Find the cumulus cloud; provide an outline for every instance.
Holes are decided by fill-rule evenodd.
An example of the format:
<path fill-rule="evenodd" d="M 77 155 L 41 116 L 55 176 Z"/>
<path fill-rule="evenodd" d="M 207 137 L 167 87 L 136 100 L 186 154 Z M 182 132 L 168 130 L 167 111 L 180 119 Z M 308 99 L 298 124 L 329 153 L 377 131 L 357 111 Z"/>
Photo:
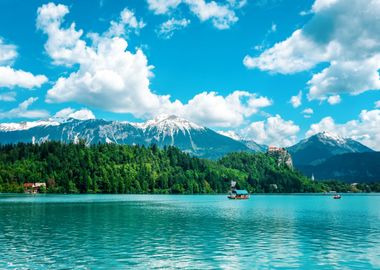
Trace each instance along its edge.
<path fill-rule="evenodd" d="M 0 66 L 0 87 L 4 87 L 9 88 L 19 87 L 29 89 L 39 87 L 43 84 L 48 80 L 46 76 L 42 75 L 33 75 L 32 73 L 20 70 L 16 70 L 12 68 L 9 66 Z"/>
<path fill-rule="evenodd" d="M 300 92 L 295 96 L 292 96 L 289 102 L 291 103 L 294 108 L 297 108 L 302 105 L 302 91 L 298 91 Z"/>
<path fill-rule="evenodd" d="M 340 103 L 341 102 L 341 98 L 340 95 L 332 95 L 334 96 L 329 96 L 327 100 L 327 102 L 331 105 L 335 105 Z"/>
<path fill-rule="evenodd" d="M 244 65 L 249 68 L 258 68 L 262 70 L 284 74 L 291 74 L 309 69 L 315 66 L 322 58 L 327 59 L 326 51 L 311 40 L 305 37 L 302 30 L 296 30 L 291 37 L 284 41 L 276 44 L 273 47 L 266 50 L 258 57 L 246 56 L 243 61 Z"/>
<path fill-rule="evenodd" d="M 375 102 L 375 108 L 380 108 L 380 100 L 379 100 Z"/>
<path fill-rule="evenodd" d="M 16 92 L 7 92 L 5 93 L 1 93 L 0 96 L 0 101 L 11 102 L 11 101 L 15 101 L 16 99 Z"/>
<path fill-rule="evenodd" d="M 39 87 L 47 81 L 46 76 L 42 75 L 33 75 L 32 73 L 21 70 L 15 70 L 10 66 L 14 61 L 18 55 L 17 53 L 16 46 L 11 44 L 5 44 L 2 38 L 0 36 L 0 87 L 11 88 L 18 87 L 30 89 L 34 88 Z"/>
<path fill-rule="evenodd" d="M 292 121 L 288 120 L 284 120 L 280 115 L 275 115 L 277 116 L 272 116 L 263 121 L 254 122 L 245 128 L 241 130 L 241 133 L 245 138 L 253 140 L 258 143 L 268 145 L 282 146 L 285 147 L 292 145 L 297 141 L 297 135 L 300 130 L 299 126 Z"/>
<path fill-rule="evenodd" d="M 78 31 L 75 28 L 75 23 L 73 23 L 66 29 L 61 28 L 64 16 L 68 14 L 69 10 L 67 6 L 61 4 L 55 5 L 54 3 L 50 3 L 38 8 L 37 15 L 37 28 L 42 30 L 46 34 L 48 35 L 48 39 L 44 46 L 47 53 L 53 60 L 55 64 L 59 65 L 61 64 L 70 66 L 79 62 L 83 62 L 87 58 L 96 56 L 86 47 L 86 42 L 80 39 L 83 33 L 82 29 Z"/>
<path fill-rule="evenodd" d="M 380 5 L 378 0 L 368 0 L 364 6 L 362 0 L 316 0 L 312 7 L 313 18 L 301 29 L 296 30 L 290 37 L 268 49 L 256 57 L 246 56 L 243 63 L 249 68 L 254 68 L 277 73 L 290 74 L 311 69 L 320 63 L 328 63 L 328 66 L 318 73 L 314 74 L 308 83 L 309 89 L 308 99 L 326 100 L 330 96 L 339 95 L 347 93 L 356 95 L 369 90 L 380 90 L 380 79 L 378 71 L 380 67 L 380 39 L 379 35 L 380 27 L 378 20 L 380 12 Z"/>
<path fill-rule="evenodd" d="M 61 102 L 74 101 L 118 113 L 132 113 L 140 117 L 146 112 L 152 111 L 169 102 L 169 96 L 158 96 L 152 93 L 149 88 L 149 80 L 152 68 L 143 52 L 139 49 L 134 53 L 128 50 L 128 44 L 126 40 L 117 36 L 108 36 L 109 30 L 106 36 L 98 36 L 95 43 L 88 45 L 81 37 L 84 31 L 75 29 L 75 23 L 71 24 L 68 29 L 61 26 L 65 15 L 69 12 L 67 6 L 50 3 L 38 8 L 37 27 L 49 36 L 44 48 L 56 64 L 67 65 L 79 64 L 79 69 L 68 76 L 59 78 L 47 94 L 46 102 Z"/>
<path fill-rule="evenodd" d="M 49 116 L 49 113 L 45 110 L 29 110 L 29 108 L 34 102 L 38 100 L 38 98 L 36 97 L 32 97 L 17 105 L 19 106 L 15 108 L 4 112 L 0 111 L 0 118 L 28 118 L 32 119 L 41 118 L 45 118 Z"/>
<path fill-rule="evenodd" d="M 75 23 L 71 24 L 67 29 L 62 27 L 63 18 L 68 12 L 68 7 L 50 3 L 38 9 L 37 26 L 49 36 L 45 46 L 46 51 L 56 64 L 67 65 L 78 64 L 78 70 L 65 77 L 59 78 L 47 93 L 45 101 L 53 103 L 73 101 L 90 106 L 117 113 L 132 113 L 135 117 L 148 118 L 160 113 L 175 114 L 204 125 L 225 127 L 239 125 L 247 118 L 262 108 L 271 105 L 271 100 L 246 91 L 236 91 L 224 97 L 214 92 L 204 92 L 197 95 L 186 103 L 177 100 L 171 101 L 169 95 L 158 95 L 152 92 L 149 85 L 152 69 L 145 54 L 139 49 L 134 53 L 128 50 L 128 43 L 124 38 L 117 36 L 97 35 L 96 41 L 89 45 L 81 38 L 83 31 L 75 29 Z"/>
<path fill-rule="evenodd" d="M 343 137 L 350 138 L 357 140 L 362 143 L 380 152 L 380 110 L 376 109 L 374 110 L 362 110 L 358 118 L 341 124 L 335 122 L 335 121 L 331 116 L 323 118 L 319 123 L 312 124 L 309 129 L 306 133 L 307 136 L 310 136 L 320 132 L 325 131 L 336 133 Z"/>
<path fill-rule="evenodd" d="M 213 1 L 206 2 L 205 0 L 147 0 L 149 9 L 150 9 L 156 14 L 165 14 L 176 8 L 181 4 L 186 5 L 194 15 L 198 17 L 200 21 L 204 22 L 210 20 L 214 26 L 218 29 L 229 29 L 232 25 L 238 21 L 238 17 L 236 16 L 235 9 L 238 9 L 242 7 L 246 4 L 246 1 L 239 1 L 231 0 L 227 1 L 223 4 Z"/>
<path fill-rule="evenodd" d="M 89 110 L 85 108 L 79 110 L 75 110 L 69 107 L 68 107 L 57 112 L 54 116 L 54 117 L 59 118 L 65 118 L 63 119 L 71 118 L 81 120 L 86 120 L 95 119 L 95 116 L 92 111 Z"/>
<path fill-rule="evenodd" d="M 163 38 L 168 39 L 169 39 L 174 35 L 174 31 L 179 30 L 185 28 L 190 24 L 190 20 L 186 19 L 180 19 L 178 20 L 173 18 L 171 19 L 170 19 L 161 24 L 158 30 L 158 35 Z"/>
<path fill-rule="evenodd" d="M 249 117 L 258 112 L 260 109 L 271 105 L 272 101 L 266 97 L 258 96 L 255 94 L 250 93 L 246 91 L 236 91 L 225 97 L 219 95 L 215 92 L 204 92 L 197 95 L 186 104 L 179 104 L 176 109 L 176 113 L 195 122 L 211 126 L 226 127 L 236 127 L 241 125 L 247 117 Z"/>

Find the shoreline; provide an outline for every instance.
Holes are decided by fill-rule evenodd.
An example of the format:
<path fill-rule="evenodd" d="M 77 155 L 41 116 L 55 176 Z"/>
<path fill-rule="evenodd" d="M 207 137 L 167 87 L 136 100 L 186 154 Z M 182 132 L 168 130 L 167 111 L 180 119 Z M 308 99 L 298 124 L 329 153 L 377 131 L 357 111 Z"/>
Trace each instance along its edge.
<path fill-rule="evenodd" d="M 51 195 L 74 196 L 89 196 L 93 195 L 110 196 L 165 196 L 219 196 L 228 195 L 228 193 L 204 194 L 198 193 L 200 194 L 159 194 L 149 193 L 145 194 L 137 193 L 114 194 L 104 193 L 77 193 L 79 194 L 71 193 L 39 193 L 35 194 L 25 193 L 0 193 L 0 197 L 2 195 L 14 195 L 37 196 L 47 196 Z M 263 196 L 332 196 L 338 194 L 343 194 L 346 196 L 380 196 L 380 192 L 356 192 L 358 193 L 350 192 L 337 192 L 335 193 L 250 193 L 250 197 Z"/>

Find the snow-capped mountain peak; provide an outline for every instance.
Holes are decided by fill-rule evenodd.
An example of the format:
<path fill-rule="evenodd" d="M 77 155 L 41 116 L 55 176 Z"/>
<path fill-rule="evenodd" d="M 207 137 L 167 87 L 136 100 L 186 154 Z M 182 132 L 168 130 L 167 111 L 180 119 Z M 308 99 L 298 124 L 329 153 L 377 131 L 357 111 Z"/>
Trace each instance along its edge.
<path fill-rule="evenodd" d="M 343 144 L 347 142 L 347 139 L 346 139 L 342 137 L 337 134 L 330 132 L 324 131 L 317 134 L 316 135 L 320 140 L 325 141 L 334 141 L 339 144 Z"/>
<path fill-rule="evenodd" d="M 179 117 L 175 115 L 171 115 L 161 114 L 163 115 L 159 115 L 153 119 L 141 124 L 141 127 L 146 130 L 151 130 L 149 129 L 155 128 L 161 133 L 166 133 L 171 134 L 176 132 L 181 131 L 184 133 L 189 131 L 193 129 L 194 130 L 200 130 L 204 129 L 204 127 Z"/>
<path fill-rule="evenodd" d="M 288 148 L 289 151 L 292 155 L 294 161 L 296 165 L 313 165 L 318 164 L 331 157 L 337 155 L 348 153 L 354 153 L 369 152 L 374 151 L 359 142 L 358 142 L 350 138 L 344 138 L 336 134 L 329 132 L 324 131 L 311 136 Z"/>
<path fill-rule="evenodd" d="M 48 126 L 56 126 L 60 124 L 60 122 L 54 119 L 50 119 L 50 118 L 45 120 L 31 121 L 15 123 L 1 123 L 0 126 L 0 131 L 8 131 L 27 130 L 35 127 Z"/>
<path fill-rule="evenodd" d="M 64 123 L 72 121 L 84 121 L 94 119 L 89 117 L 86 118 L 82 115 L 88 111 L 82 110 L 76 112 L 76 114 L 67 115 L 67 116 L 57 114 L 49 118 L 33 121 L 26 121 L 15 123 L 0 123 L 0 131 L 15 131 L 28 130 L 32 128 L 39 127 L 58 126 Z"/>

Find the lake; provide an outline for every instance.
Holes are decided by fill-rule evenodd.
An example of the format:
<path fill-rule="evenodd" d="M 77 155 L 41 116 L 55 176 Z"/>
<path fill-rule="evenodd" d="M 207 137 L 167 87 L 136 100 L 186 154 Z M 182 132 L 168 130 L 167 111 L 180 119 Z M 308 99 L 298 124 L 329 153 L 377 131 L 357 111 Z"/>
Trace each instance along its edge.
<path fill-rule="evenodd" d="M 254 195 L 247 201 L 232 201 L 221 195 L 72 195 L 20 195 L 0 194 L 0 269 L 184 269 L 290 269 L 294 268 L 311 269 L 380 269 L 380 195 L 343 195 L 342 200 L 334 200 L 331 196 L 315 195 Z"/>

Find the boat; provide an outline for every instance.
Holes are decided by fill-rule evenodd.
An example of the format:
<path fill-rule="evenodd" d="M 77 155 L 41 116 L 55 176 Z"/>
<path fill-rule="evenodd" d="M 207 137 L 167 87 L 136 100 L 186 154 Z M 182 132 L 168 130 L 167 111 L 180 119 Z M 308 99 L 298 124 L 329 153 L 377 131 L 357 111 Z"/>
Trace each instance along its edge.
<path fill-rule="evenodd" d="M 336 199 L 341 199 L 341 195 L 337 194 L 338 195 L 334 195 L 333 198 Z"/>
<path fill-rule="evenodd" d="M 228 196 L 228 199 L 239 200 L 249 199 L 249 194 L 247 190 L 242 190 L 236 189 L 236 181 L 231 181 L 231 189 Z"/>

